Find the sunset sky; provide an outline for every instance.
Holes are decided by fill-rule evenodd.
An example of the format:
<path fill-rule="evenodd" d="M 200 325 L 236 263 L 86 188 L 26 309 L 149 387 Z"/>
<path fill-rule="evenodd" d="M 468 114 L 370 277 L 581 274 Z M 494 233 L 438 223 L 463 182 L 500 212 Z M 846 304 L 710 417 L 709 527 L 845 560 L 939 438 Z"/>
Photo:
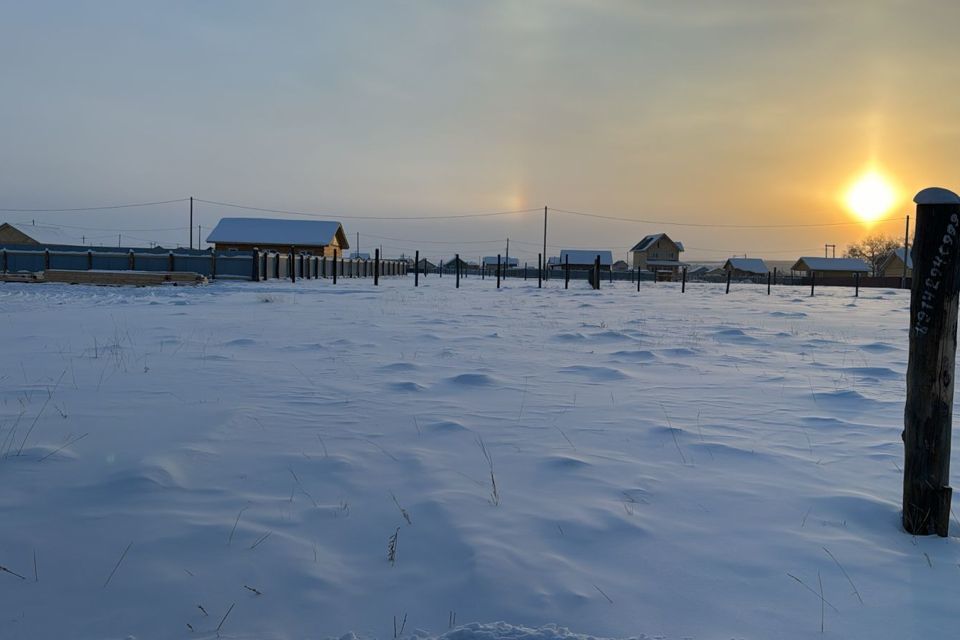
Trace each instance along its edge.
<path fill-rule="evenodd" d="M 913 193 L 931 184 L 960 190 L 960 2 L 930 0 L 661 2 L 580 0 L 515 0 L 498 2 L 0 2 L 0 118 L 4 124 L 0 171 L 0 208 L 65 208 L 188 197 L 327 214 L 361 237 L 361 251 L 382 243 L 388 255 L 418 249 L 430 255 L 495 255 L 509 236 L 512 254 L 536 258 L 544 206 L 625 218 L 679 223 L 739 225 L 838 223 L 857 219 L 844 202 L 855 179 L 873 169 L 893 191 L 894 201 L 873 228 L 900 237 Z M 734 253 L 781 260 L 822 253 L 825 242 L 842 246 L 870 231 L 866 225 L 769 229 L 690 227 L 588 218 L 551 213 L 549 245 L 613 249 L 618 257 L 647 233 L 665 231 L 688 246 L 684 259 L 723 259 Z M 71 225 L 76 233 L 117 237 L 111 229 L 166 229 L 187 225 L 185 204 L 106 212 L 0 213 L 0 219 Z M 540 212 L 471 219 L 427 221 L 352 220 L 346 216 L 440 215 L 532 208 Z M 259 215 L 207 204 L 197 206 L 197 221 L 208 230 L 222 215 Z M 169 244 L 187 241 L 186 231 L 129 231 L 129 236 Z"/>

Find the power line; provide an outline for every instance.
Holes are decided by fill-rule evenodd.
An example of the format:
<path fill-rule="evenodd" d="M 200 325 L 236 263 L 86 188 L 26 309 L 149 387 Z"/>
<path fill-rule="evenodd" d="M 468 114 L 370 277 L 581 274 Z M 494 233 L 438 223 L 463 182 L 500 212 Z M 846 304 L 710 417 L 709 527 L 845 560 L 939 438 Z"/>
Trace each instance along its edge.
<path fill-rule="evenodd" d="M 45 209 L 31 208 L 0 208 L 0 212 L 25 213 L 45 213 L 68 212 L 79 212 L 109 210 L 150 206 L 186 202 L 189 198 L 181 198 L 172 200 L 132 203 L 86 207 L 64 208 L 49 208 Z"/>
<path fill-rule="evenodd" d="M 287 215 L 293 215 L 311 217 L 338 218 L 364 220 L 433 220 L 489 217 L 525 213 L 537 212 L 541 209 L 533 209 L 487 212 L 463 214 L 408 216 L 364 216 L 333 214 L 324 214 L 280 209 L 266 208 L 194 198 L 195 202 L 248 210 L 271 213 L 281 213 Z"/>
<path fill-rule="evenodd" d="M 771 224 L 767 225 L 714 224 L 710 223 L 691 223 L 635 218 L 631 218 L 586 212 L 551 208 L 551 211 L 586 217 L 637 223 L 707 228 L 759 229 L 824 227 L 863 224 L 863 221 L 850 221 L 826 223 Z M 905 217 L 894 217 L 892 218 L 879 219 L 872 222 L 902 221 Z"/>

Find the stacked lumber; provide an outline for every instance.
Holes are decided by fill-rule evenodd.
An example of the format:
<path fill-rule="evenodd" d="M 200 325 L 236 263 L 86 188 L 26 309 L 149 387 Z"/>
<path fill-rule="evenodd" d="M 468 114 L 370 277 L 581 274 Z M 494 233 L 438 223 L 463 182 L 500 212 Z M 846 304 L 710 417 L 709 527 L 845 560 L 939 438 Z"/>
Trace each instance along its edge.
<path fill-rule="evenodd" d="M 34 273 L 9 273 L 0 275 L 3 280 L 9 282 L 47 282 L 121 286 L 125 285 L 140 286 L 148 286 L 168 284 L 179 285 L 188 285 L 207 284 L 207 277 L 193 272 L 163 272 L 104 270 L 47 270 Z"/>

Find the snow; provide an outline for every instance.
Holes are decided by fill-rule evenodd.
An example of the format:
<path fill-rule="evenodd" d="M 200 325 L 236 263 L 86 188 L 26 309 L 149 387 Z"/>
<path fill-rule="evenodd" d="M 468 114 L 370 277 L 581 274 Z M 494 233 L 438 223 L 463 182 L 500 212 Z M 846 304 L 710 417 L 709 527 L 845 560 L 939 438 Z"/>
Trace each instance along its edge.
<path fill-rule="evenodd" d="M 325 246 L 330 244 L 341 229 L 341 223 L 334 221 L 306 220 L 293 220 L 262 218 L 222 218 L 205 241 L 209 243 L 226 243 L 305 246 Z M 343 244 L 344 249 L 348 246 Z"/>
<path fill-rule="evenodd" d="M 0 638 L 212 638 L 223 615 L 222 638 L 392 638 L 395 618 L 405 637 L 442 637 L 452 640 L 578 640 L 590 638 L 907 638 L 949 636 L 957 626 L 958 540 L 907 536 L 899 527 L 904 377 L 907 355 L 908 293 L 884 289 L 821 288 L 813 299 L 802 288 L 737 285 L 725 296 L 723 285 L 656 283 L 615 282 L 593 292 L 586 283 L 504 281 L 499 290 L 481 279 L 451 280 L 428 277 L 415 289 L 412 278 L 383 278 L 379 288 L 360 280 L 212 284 L 201 288 L 101 288 L 46 284 L 0 286 L 0 321 L 6 329 L 0 379 L 0 565 L 23 576 L 0 572 Z M 396 557 L 388 563 L 388 540 L 396 533 Z"/>

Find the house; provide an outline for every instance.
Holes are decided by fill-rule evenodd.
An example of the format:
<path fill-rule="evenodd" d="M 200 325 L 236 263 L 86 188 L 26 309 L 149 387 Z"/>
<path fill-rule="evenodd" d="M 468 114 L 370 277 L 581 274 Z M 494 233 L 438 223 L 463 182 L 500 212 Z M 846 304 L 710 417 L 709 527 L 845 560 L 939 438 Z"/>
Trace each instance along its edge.
<path fill-rule="evenodd" d="M 672 240 L 666 233 L 649 234 L 630 249 L 632 268 L 659 273 L 665 273 L 676 275 L 685 264 L 679 261 L 680 253 L 684 251 L 683 243 Z"/>
<path fill-rule="evenodd" d="M 349 245 L 341 223 L 333 221 L 276 219 L 256 218 L 222 218 L 205 240 L 209 243 L 214 244 L 217 251 L 250 251 L 256 248 L 262 251 L 288 252 L 293 251 L 331 257 L 335 255 L 342 255 Z"/>
<path fill-rule="evenodd" d="M 880 264 L 878 269 L 879 275 L 886 277 L 900 277 L 904 275 L 904 264 L 906 264 L 906 277 L 912 277 L 913 261 L 911 252 L 907 252 L 902 246 L 891 252 Z"/>
<path fill-rule="evenodd" d="M 467 261 L 462 258 L 457 258 L 455 257 L 448 260 L 444 263 L 441 264 L 445 270 L 452 270 L 456 269 L 458 260 L 459 260 L 459 266 L 462 272 L 466 270 L 470 265 Z"/>
<path fill-rule="evenodd" d="M 869 275 L 872 270 L 870 266 L 862 260 L 855 258 L 832 258 L 810 257 L 801 257 L 791 267 L 791 271 L 805 272 L 824 277 L 852 277 L 856 274 Z"/>
<path fill-rule="evenodd" d="M 3 222 L 0 226 L 0 245 L 63 246 L 79 246 L 78 239 L 68 235 L 58 227 L 46 225 L 26 224 L 20 223 L 12 224 Z"/>
<path fill-rule="evenodd" d="M 416 264 L 420 273 L 434 273 L 437 269 L 437 265 L 424 258 L 423 258 Z M 409 260 L 410 269 L 413 269 L 415 264 L 415 260 Z"/>
<path fill-rule="evenodd" d="M 624 260 L 618 260 L 612 264 L 612 269 L 615 271 L 621 272 L 630 270 L 629 264 Z"/>
<path fill-rule="evenodd" d="M 354 251 L 349 254 L 350 259 L 368 260 L 372 259 L 370 253 L 366 252 L 360 252 Z"/>
<path fill-rule="evenodd" d="M 735 257 L 727 259 L 722 268 L 725 273 L 729 273 L 733 277 L 754 277 L 768 274 L 770 270 L 762 259 L 756 258 L 742 258 Z"/>
<path fill-rule="evenodd" d="M 519 266 L 519 260 L 515 257 L 500 256 L 499 260 L 502 268 L 513 268 Z M 495 267 L 498 263 L 498 256 L 485 256 L 483 259 L 483 264 L 488 267 Z"/>
<path fill-rule="evenodd" d="M 571 269 L 581 270 L 594 268 L 597 256 L 600 257 L 600 269 L 608 271 L 612 268 L 613 260 L 611 251 L 599 250 L 580 250 L 562 249 L 559 259 L 561 268 L 565 268 L 568 262 Z"/>

